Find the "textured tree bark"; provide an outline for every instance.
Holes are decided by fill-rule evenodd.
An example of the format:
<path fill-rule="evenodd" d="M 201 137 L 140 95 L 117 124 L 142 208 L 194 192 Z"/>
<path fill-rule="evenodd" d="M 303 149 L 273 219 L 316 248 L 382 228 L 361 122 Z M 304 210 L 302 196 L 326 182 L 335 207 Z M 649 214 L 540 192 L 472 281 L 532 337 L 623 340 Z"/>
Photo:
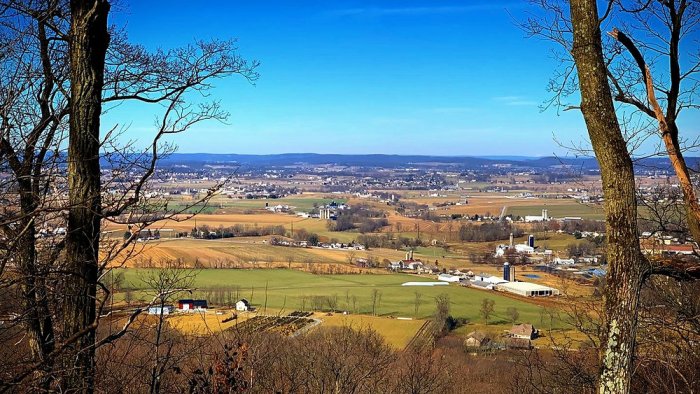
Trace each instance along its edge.
<path fill-rule="evenodd" d="M 101 202 L 100 165 L 99 161 L 101 100 L 103 86 L 105 57 L 109 41 L 107 19 L 110 6 L 106 0 L 70 0 L 71 22 L 69 55 L 70 59 L 71 91 L 68 158 L 68 176 L 69 198 L 68 231 L 66 238 L 66 279 L 63 309 L 63 340 L 77 335 L 81 336 L 67 348 L 62 355 L 64 374 L 61 384 L 64 390 L 72 392 L 93 392 L 95 367 L 94 356 L 96 302 L 95 298 L 97 281 Z"/>
<path fill-rule="evenodd" d="M 601 353 L 601 367 L 599 385 L 599 393 L 629 393 L 636 333 L 638 321 L 637 312 L 640 291 L 646 269 L 646 264 L 639 247 L 636 218 L 637 214 L 633 165 L 617 119 L 607 77 L 602 48 L 601 34 L 596 0 L 571 0 L 570 7 L 574 39 L 572 53 L 576 64 L 581 94 L 581 108 L 595 153 L 600 167 L 605 201 L 606 227 L 608 244 L 607 257 L 609 266 L 605 297 L 605 312 L 608 320 L 606 342 Z"/>
<path fill-rule="evenodd" d="M 19 179 L 20 199 L 20 207 L 23 214 L 18 226 L 20 233 L 18 239 L 18 245 L 15 259 L 21 272 L 20 280 L 21 298 L 23 309 L 23 322 L 25 326 L 29 345 L 31 349 L 34 360 L 41 362 L 42 368 L 34 373 L 38 382 L 38 386 L 45 390 L 49 389 L 51 365 L 50 356 L 54 349 L 54 335 L 53 324 L 47 298 L 44 273 L 39 272 L 37 265 L 36 234 L 36 227 L 32 213 L 37 209 L 36 196 L 32 190 L 32 185 L 28 176 Z"/>

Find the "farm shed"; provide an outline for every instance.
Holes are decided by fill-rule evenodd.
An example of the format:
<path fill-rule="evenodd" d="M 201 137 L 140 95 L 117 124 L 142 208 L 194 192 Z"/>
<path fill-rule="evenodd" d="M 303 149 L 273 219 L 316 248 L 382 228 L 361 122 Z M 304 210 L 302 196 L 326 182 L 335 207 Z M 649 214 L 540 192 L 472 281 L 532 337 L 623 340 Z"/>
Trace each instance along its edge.
<path fill-rule="evenodd" d="M 237 311 L 248 311 L 250 307 L 250 303 L 245 299 L 242 299 L 237 302 L 236 301 L 235 307 Z"/>
<path fill-rule="evenodd" d="M 163 306 L 150 306 L 148 309 L 148 314 L 153 315 L 167 315 L 173 312 L 174 311 L 174 307 L 170 305 L 167 305 Z"/>
<path fill-rule="evenodd" d="M 537 284 L 525 282 L 509 282 L 495 285 L 495 289 L 501 291 L 505 291 L 524 296 L 546 296 L 559 295 L 559 290 L 549 287 Z"/>
<path fill-rule="evenodd" d="M 442 274 L 438 275 L 437 279 L 441 281 L 450 282 L 458 282 L 460 281 L 460 277 L 455 275 L 447 274 L 443 273 L 445 274 Z"/>
<path fill-rule="evenodd" d="M 206 310 L 208 307 L 207 300 L 182 299 L 178 301 L 178 309 L 183 311 L 200 310 L 198 311 Z"/>

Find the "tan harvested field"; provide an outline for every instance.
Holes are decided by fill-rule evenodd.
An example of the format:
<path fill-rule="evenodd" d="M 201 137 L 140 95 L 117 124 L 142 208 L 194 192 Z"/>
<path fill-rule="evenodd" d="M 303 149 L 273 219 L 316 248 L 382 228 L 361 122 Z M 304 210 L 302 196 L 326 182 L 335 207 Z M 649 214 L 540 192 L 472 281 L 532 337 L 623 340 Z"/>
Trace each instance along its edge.
<path fill-rule="evenodd" d="M 218 309 L 208 311 L 205 313 L 193 312 L 195 313 L 178 313 L 168 316 L 167 321 L 170 326 L 178 330 L 184 334 L 199 335 L 208 335 L 229 329 L 255 315 L 246 313 L 238 313 L 232 309 Z M 237 319 L 223 323 L 223 320 L 229 318 L 233 313 L 237 313 Z M 222 311 L 222 315 L 215 314 Z"/>
<path fill-rule="evenodd" d="M 554 217 L 575 216 L 598 216 L 603 213 L 601 209 L 584 205 L 573 199 L 525 198 L 512 196 L 510 197 L 503 193 L 481 193 L 466 198 L 469 204 L 437 207 L 433 212 L 439 215 L 450 215 L 454 214 L 471 215 L 499 215 L 506 206 L 505 214 L 530 215 L 539 215 L 542 209 L 548 209 L 549 215 Z M 422 197 L 409 199 L 408 201 L 429 205 L 430 207 L 447 202 L 464 203 L 465 198 L 458 196 L 449 197 Z"/>
<path fill-rule="evenodd" d="M 383 336 L 389 345 L 396 349 L 403 349 L 415 335 L 424 323 L 424 320 L 401 320 L 393 318 L 362 315 L 351 315 L 333 314 L 331 317 L 321 313 L 316 313 L 314 317 L 321 319 L 324 326 L 348 326 L 357 329 L 365 329 L 370 328 Z"/>
<path fill-rule="evenodd" d="M 256 238 L 234 238 L 218 240 L 202 240 L 185 238 L 179 239 L 168 239 L 135 244 L 136 250 L 125 261 L 125 267 L 158 267 L 165 262 L 178 260 L 191 267 L 196 263 L 204 267 L 231 267 L 250 268 L 259 267 L 264 268 L 289 267 L 310 270 L 312 265 L 327 264 L 342 265 L 336 268 L 342 271 L 357 271 L 349 263 L 349 258 L 352 254 L 353 259 L 370 257 L 374 259 L 396 261 L 406 256 L 404 251 L 378 248 L 367 251 L 356 251 L 316 248 L 299 248 L 270 245 L 264 242 L 264 237 Z M 457 259 L 444 260 L 438 256 L 448 267 L 459 263 Z M 124 259 L 119 257 L 114 263 L 121 265 Z M 422 255 L 427 260 L 432 256 Z"/>
<path fill-rule="evenodd" d="M 315 313 L 310 317 L 322 320 L 322 326 L 332 327 L 347 326 L 356 329 L 371 329 L 382 335 L 389 345 L 397 349 L 403 349 L 414 336 L 424 322 L 423 320 L 400 320 L 392 318 L 361 315 L 347 315 L 337 314 L 329 315 L 325 313 Z M 256 313 L 238 312 L 237 319 L 225 323 L 221 322 L 230 316 L 235 310 L 218 310 L 223 315 L 217 315 L 213 310 L 206 313 L 178 313 L 170 315 L 166 318 L 167 323 L 184 334 L 195 335 L 208 335 L 230 329 L 235 329 L 236 325 L 256 315 Z M 155 324 L 156 320 L 155 316 L 145 316 L 141 318 Z"/>

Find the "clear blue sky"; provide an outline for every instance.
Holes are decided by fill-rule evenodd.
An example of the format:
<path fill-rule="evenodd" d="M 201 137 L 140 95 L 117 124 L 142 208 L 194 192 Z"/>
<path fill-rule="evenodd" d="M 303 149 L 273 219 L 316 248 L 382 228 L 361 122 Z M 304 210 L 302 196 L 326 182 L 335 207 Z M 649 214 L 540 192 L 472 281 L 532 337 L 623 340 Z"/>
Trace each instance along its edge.
<path fill-rule="evenodd" d="M 579 111 L 558 114 L 553 108 L 543 113 L 538 107 L 549 96 L 545 86 L 558 63 L 550 54 L 551 44 L 535 39 L 527 39 L 512 20 L 524 16 L 526 1 L 328 1 L 129 1 L 119 5 L 110 22 L 125 26 L 131 41 L 153 48 L 181 46 L 196 39 L 237 38 L 243 57 L 260 60 L 260 78 L 254 87 L 236 76 L 219 82 L 212 93 L 231 114 L 228 124 L 205 123 L 173 139 L 181 152 L 246 153 L 266 154 L 287 152 L 461 155 L 533 155 L 567 154 L 554 140 L 553 133 L 562 141 L 580 141 L 586 133 Z M 151 133 L 155 107 L 132 107 L 116 109 L 105 118 L 104 127 L 117 123 L 130 125 L 125 137 L 145 140 Z"/>

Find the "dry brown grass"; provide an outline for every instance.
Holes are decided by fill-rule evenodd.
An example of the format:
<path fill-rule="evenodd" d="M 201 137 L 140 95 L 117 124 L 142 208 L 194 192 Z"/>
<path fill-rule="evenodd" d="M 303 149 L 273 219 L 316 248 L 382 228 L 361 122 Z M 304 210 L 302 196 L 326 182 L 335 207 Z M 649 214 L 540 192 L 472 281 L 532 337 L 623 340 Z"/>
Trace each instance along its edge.
<path fill-rule="evenodd" d="M 424 322 L 423 320 L 400 320 L 391 318 L 362 315 L 349 315 L 335 314 L 329 317 L 325 314 L 317 313 L 313 317 L 320 318 L 325 326 L 348 326 L 356 329 L 371 328 L 384 337 L 388 344 L 396 349 L 403 349 L 415 335 Z"/>

